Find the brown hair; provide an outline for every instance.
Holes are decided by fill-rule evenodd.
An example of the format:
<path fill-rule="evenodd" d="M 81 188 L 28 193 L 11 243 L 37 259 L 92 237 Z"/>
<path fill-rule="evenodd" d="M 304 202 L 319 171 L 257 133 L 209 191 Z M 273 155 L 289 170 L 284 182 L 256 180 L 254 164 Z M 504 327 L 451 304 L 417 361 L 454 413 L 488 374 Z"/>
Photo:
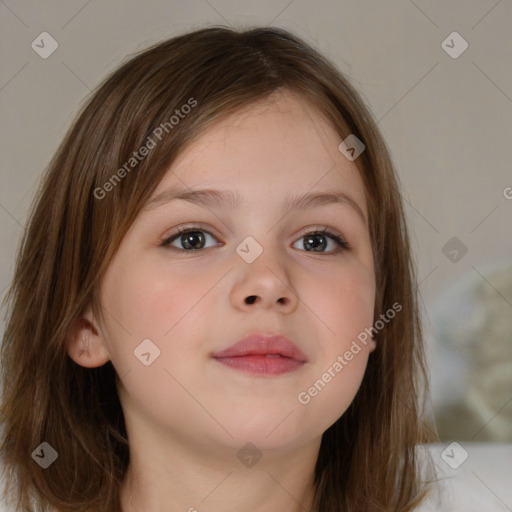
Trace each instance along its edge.
<path fill-rule="evenodd" d="M 356 161 L 365 186 L 376 279 L 375 319 L 398 302 L 403 310 L 376 335 L 377 349 L 371 353 L 361 387 L 347 411 L 324 433 L 315 470 L 315 509 L 322 511 L 412 510 L 425 493 L 415 447 L 428 440 L 421 419 L 421 398 L 427 384 L 415 275 L 399 187 L 387 147 L 366 105 L 346 78 L 326 59 L 300 39 L 279 28 L 259 28 L 241 31 L 211 26 L 159 43 L 128 60 L 101 84 L 81 111 L 50 163 L 32 207 L 28 226 L 20 243 L 13 282 L 6 297 L 10 309 L 2 347 L 1 457 L 8 475 L 5 490 L 15 481 L 16 503 L 26 511 L 32 504 L 64 510 L 120 510 L 119 488 L 130 458 L 122 409 L 116 392 L 116 373 L 110 361 L 99 368 L 88 369 L 75 364 L 65 351 L 65 340 L 74 321 L 91 304 L 95 318 L 103 318 L 98 296 L 101 280 L 125 233 L 179 153 L 213 122 L 280 89 L 297 92 L 324 115 L 342 139 L 354 133 L 367 147 Z M 58 461 L 43 470 L 30 455 L 44 440 L 58 452 Z M 131 159 L 159 127 L 167 127 L 165 136 L 134 165 Z M 170 119 L 182 105 L 192 106 L 174 127 Z"/>

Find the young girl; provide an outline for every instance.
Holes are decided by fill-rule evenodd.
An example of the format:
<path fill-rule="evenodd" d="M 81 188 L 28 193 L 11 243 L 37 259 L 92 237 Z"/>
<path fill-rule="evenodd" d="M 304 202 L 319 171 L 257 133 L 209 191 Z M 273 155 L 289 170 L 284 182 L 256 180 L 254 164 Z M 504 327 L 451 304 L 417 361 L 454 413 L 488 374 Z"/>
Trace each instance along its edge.
<path fill-rule="evenodd" d="M 344 76 L 305 42 L 281 29 L 269 28 L 236 31 L 222 27 L 198 30 L 156 45 L 127 61 L 98 88 L 74 123 L 46 172 L 20 248 L 14 279 L 8 295 L 9 313 L 2 349 L 2 453 L 7 492 L 16 491 L 11 502 L 22 510 L 157 512 L 398 511 L 414 510 L 427 494 L 416 447 L 428 440 L 420 418 L 427 384 L 414 270 L 399 188 L 386 145 L 368 109 Z"/>

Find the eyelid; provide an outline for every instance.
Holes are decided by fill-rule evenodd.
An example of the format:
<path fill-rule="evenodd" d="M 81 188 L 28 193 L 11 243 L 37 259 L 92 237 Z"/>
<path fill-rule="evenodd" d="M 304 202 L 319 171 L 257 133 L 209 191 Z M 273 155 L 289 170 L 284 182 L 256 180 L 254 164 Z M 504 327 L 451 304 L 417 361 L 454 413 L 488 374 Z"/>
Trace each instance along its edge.
<path fill-rule="evenodd" d="M 161 242 L 166 242 L 178 236 L 185 232 L 190 231 L 202 231 L 211 235 L 218 239 L 219 237 L 213 229 L 204 227 L 201 224 L 192 223 L 188 224 L 184 224 L 177 227 L 175 229 L 171 234 L 163 238 Z"/>
<path fill-rule="evenodd" d="M 201 231 L 208 234 L 214 238 L 218 241 L 220 237 L 216 234 L 214 230 L 205 227 L 200 224 L 194 223 L 184 224 L 179 226 L 169 235 L 165 237 L 159 242 L 159 246 L 182 253 L 198 253 L 204 251 L 208 249 L 212 249 L 214 247 L 209 247 L 204 249 L 192 251 L 188 251 L 175 247 L 170 244 L 177 239 L 184 233 L 191 231 Z M 221 241 L 217 246 L 224 245 Z"/>

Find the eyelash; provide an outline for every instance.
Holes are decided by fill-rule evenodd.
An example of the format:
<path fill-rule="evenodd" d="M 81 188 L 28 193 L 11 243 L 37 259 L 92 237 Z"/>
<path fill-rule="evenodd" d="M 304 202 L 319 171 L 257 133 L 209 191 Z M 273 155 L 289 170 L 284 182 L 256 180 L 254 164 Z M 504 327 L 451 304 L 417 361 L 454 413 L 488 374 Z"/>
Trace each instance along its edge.
<path fill-rule="evenodd" d="M 332 239 L 340 245 L 339 250 L 329 252 L 319 253 L 317 254 L 333 255 L 352 249 L 349 244 L 342 236 L 330 231 L 328 227 L 319 226 L 302 235 L 299 239 L 309 235 L 316 235 L 320 234 Z M 177 232 L 171 235 L 161 242 L 160 246 L 165 247 L 172 250 L 176 250 L 182 252 L 197 252 L 205 249 L 187 250 L 178 248 L 170 245 L 170 244 L 184 234 L 198 231 L 206 233 L 215 238 L 217 237 L 200 226 L 194 226 L 183 228 L 178 228 Z M 308 250 L 303 252 L 309 252 Z"/>

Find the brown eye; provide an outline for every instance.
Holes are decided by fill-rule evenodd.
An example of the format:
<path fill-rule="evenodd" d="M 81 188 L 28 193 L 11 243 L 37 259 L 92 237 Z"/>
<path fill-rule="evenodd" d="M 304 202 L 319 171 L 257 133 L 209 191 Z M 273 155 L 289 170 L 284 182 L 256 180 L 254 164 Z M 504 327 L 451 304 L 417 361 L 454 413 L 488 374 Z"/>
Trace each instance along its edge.
<path fill-rule="evenodd" d="M 193 227 L 185 229 L 179 229 L 177 233 L 172 235 L 161 243 L 162 246 L 167 247 L 172 245 L 175 240 L 181 245 L 181 247 L 171 246 L 178 250 L 187 251 L 191 252 L 207 248 L 205 245 L 205 241 L 208 236 L 214 238 L 212 234 L 205 230 L 198 227 Z M 218 245 L 216 243 L 212 246 Z"/>
<path fill-rule="evenodd" d="M 301 240 L 304 240 L 303 246 L 307 252 L 312 252 L 330 254 L 350 249 L 348 242 L 341 236 L 331 232 L 327 228 L 321 231 L 314 231 L 306 234 L 301 237 Z M 325 251 L 329 244 L 329 240 L 334 241 L 334 250 Z"/>

